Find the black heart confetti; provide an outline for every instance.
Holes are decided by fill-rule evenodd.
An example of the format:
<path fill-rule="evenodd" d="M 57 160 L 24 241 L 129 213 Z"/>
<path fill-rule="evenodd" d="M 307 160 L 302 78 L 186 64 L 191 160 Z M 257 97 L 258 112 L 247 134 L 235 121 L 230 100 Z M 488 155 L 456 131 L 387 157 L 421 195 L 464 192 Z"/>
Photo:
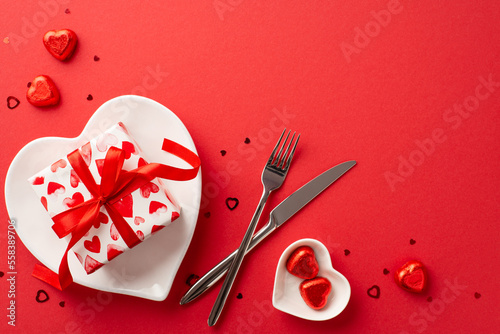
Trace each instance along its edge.
<path fill-rule="evenodd" d="M 9 96 L 7 99 L 7 106 L 9 109 L 13 109 L 17 107 L 20 103 L 20 102 L 17 98 L 13 96 Z M 13 101 L 16 103 L 12 104 L 12 102 Z"/>
<path fill-rule="evenodd" d="M 198 275 L 192 274 L 187 278 L 186 283 L 189 287 L 193 286 L 200 277 Z"/>
<path fill-rule="evenodd" d="M 239 294 L 235 297 L 238 299 L 242 299 L 243 297 L 244 296 L 240 293 L 237 293 Z"/>
<path fill-rule="evenodd" d="M 390 272 L 388 269 L 384 268 L 383 273 L 385 275 L 389 274 Z"/>
<path fill-rule="evenodd" d="M 37 293 L 36 297 L 36 301 L 39 303 L 43 303 L 49 300 L 49 297 L 46 291 L 42 290 L 38 290 Z"/>
<path fill-rule="evenodd" d="M 221 150 L 221 152 L 220 150 L 221 156 L 225 156 L 227 152 L 225 150 Z"/>
<path fill-rule="evenodd" d="M 230 210 L 234 210 L 239 204 L 239 200 L 236 198 L 232 198 L 230 197 L 226 199 L 226 205 Z"/>
<path fill-rule="evenodd" d="M 347 249 L 345 249 L 344 252 L 345 256 L 348 256 L 351 252 Z"/>
<path fill-rule="evenodd" d="M 245 144 L 249 144 L 250 143 L 250 139 L 247 137 L 244 142 Z"/>
<path fill-rule="evenodd" d="M 367 295 L 371 297 L 377 299 L 380 297 L 380 289 L 377 285 L 373 285 L 372 287 L 367 290 Z"/>
<path fill-rule="evenodd" d="M 87 99 L 89 101 L 93 100 L 93 96 L 90 94 L 88 94 Z"/>
<path fill-rule="evenodd" d="M 416 242 L 414 239 L 410 239 L 410 245 L 414 245 Z"/>

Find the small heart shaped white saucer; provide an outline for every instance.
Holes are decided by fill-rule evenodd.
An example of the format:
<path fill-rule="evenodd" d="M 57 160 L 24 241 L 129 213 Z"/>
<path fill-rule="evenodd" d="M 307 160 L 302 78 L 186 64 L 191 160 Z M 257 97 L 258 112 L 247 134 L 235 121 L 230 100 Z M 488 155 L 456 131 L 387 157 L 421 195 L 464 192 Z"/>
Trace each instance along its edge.
<path fill-rule="evenodd" d="M 275 280 L 272 303 L 275 308 L 283 312 L 305 319 L 317 321 L 332 319 L 341 313 L 347 305 L 350 298 L 351 290 L 349 283 L 346 278 L 332 267 L 330 255 L 327 248 L 320 242 L 314 239 L 302 239 L 293 243 L 285 249 L 280 258 L 278 263 Z M 286 268 L 286 263 L 292 252 L 300 246 L 310 246 L 314 251 L 316 259 L 319 265 L 319 271 L 318 275 L 329 280 L 332 286 L 332 289 L 325 307 L 319 310 L 312 309 L 305 303 L 300 294 L 299 286 L 304 280 L 289 273 Z"/>
<path fill-rule="evenodd" d="M 40 138 L 29 143 L 17 154 L 10 166 L 6 177 L 5 188 L 6 204 L 10 219 L 14 221 L 17 234 L 28 249 L 38 260 L 53 271 L 57 271 L 68 240 L 58 239 L 51 227 L 53 223 L 28 182 L 27 179 L 42 169 L 85 143 L 119 122 L 123 122 L 142 150 L 147 161 L 161 163 L 183 168 L 191 168 L 188 164 L 176 157 L 161 150 L 163 138 L 171 139 L 196 153 L 196 148 L 189 133 L 179 118 L 163 105 L 144 97 L 128 95 L 115 98 L 103 104 L 89 120 L 82 133 L 77 138 Z M 70 270 L 76 283 L 100 290 L 130 295 L 160 301 L 166 299 L 178 269 L 191 241 L 197 221 L 201 196 L 201 170 L 195 179 L 183 182 L 163 180 L 163 184 L 168 188 L 182 208 L 180 218 L 146 241 L 122 255 L 88 276 L 74 254 L 70 252 L 68 258 Z"/>

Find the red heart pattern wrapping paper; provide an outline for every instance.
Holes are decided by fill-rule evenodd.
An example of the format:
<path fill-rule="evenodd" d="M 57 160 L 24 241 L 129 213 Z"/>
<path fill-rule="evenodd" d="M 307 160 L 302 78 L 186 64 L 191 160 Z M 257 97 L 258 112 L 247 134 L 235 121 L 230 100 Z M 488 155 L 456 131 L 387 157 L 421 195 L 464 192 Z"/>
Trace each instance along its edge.
<path fill-rule="evenodd" d="M 142 242 L 179 217 L 181 209 L 167 189 L 157 177 L 148 183 L 112 204 L 132 228 Z M 28 180 L 48 213 L 52 217 L 92 198 L 91 194 L 73 170 L 67 158 L 64 157 L 37 173 Z M 94 223 L 85 237 L 78 241 L 72 250 L 84 267 L 85 271 L 89 274 L 98 269 L 129 248 L 116 229 L 104 206 L 102 206 L 99 215 L 99 222 Z M 124 170 L 131 170 L 148 163 L 141 155 L 141 150 L 122 123 L 118 123 L 106 131 L 81 146 L 79 150 L 97 184 L 100 184 L 103 162 L 110 147 L 115 147 L 125 151 Z"/>

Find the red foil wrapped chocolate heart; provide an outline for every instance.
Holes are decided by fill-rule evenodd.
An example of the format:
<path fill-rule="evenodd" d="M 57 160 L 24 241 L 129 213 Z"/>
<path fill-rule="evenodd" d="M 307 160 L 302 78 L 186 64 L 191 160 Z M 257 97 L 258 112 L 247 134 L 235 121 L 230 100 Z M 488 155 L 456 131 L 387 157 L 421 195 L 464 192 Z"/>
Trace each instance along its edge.
<path fill-rule="evenodd" d="M 426 289 L 428 279 L 426 267 L 419 261 L 415 260 L 411 260 L 403 265 L 402 267 L 397 270 L 394 277 L 397 285 L 406 290 L 412 292 L 421 293 Z"/>
<path fill-rule="evenodd" d="M 328 297 L 331 291 L 331 283 L 326 278 L 320 277 L 316 277 L 314 278 L 303 281 L 300 285 L 300 293 L 303 299 L 308 306 L 314 309 L 318 310 L 323 308 L 327 303 Z"/>
<path fill-rule="evenodd" d="M 72 30 L 66 29 L 60 30 L 51 30 L 45 33 L 43 38 L 43 42 L 47 50 L 56 58 L 62 61 L 70 59 L 74 52 L 76 48 L 77 42 L 77 35 Z"/>
<path fill-rule="evenodd" d="M 287 261 L 286 266 L 288 272 L 297 277 L 304 279 L 311 279 L 317 276 L 319 270 L 319 266 L 312 248 L 308 246 L 301 246 L 296 249 L 290 256 Z"/>
<path fill-rule="evenodd" d="M 49 77 L 44 75 L 41 75 L 34 78 L 29 87 L 27 91 L 26 96 L 28 102 L 35 106 L 42 107 L 54 105 L 58 104 L 60 99 L 60 95 L 58 90 L 53 81 Z"/>

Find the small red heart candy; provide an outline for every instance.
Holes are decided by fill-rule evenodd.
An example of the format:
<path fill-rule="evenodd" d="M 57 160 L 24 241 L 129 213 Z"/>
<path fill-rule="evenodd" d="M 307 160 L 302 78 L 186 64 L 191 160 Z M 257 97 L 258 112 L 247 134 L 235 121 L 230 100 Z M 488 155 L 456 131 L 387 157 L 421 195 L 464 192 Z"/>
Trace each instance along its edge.
<path fill-rule="evenodd" d="M 423 264 L 419 261 L 415 260 L 411 260 L 405 264 L 395 272 L 395 280 L 398 286 L 408 291 L 418 293 L 422 293 L 426 288 L 428 279 L 427 275 L 427 271 Z"/>
<path fill-rule="evenodd" d="M 48 76 L 44 75 L 39 75 L 33 79 L 29 88 L 26 94 L 26 97 L 29 103 L 35 106 L 39 107 L 43 107 L 55 105 L 59 103 L 60 99 L 60 95 L 58 90 L 53 81 Z"/>
<path fill-rule="evenodd" d="M 290 256 L 287 261 L 286 267 L 289 273 L 297 277 L 304 279 L 311 279 L 317 276 L 319 270 L 319 266 L 312 248 L 308 246 L 301 246 L 296 249 Z"/>
<path fill-rule="evenodd" d="M 62 29 L 60 30 L 51 30 L 45 33 L 43 38 L 43 42 L 47 50 L 57 59 L 63 61 L 70 59 L 74 52 L 76 48 L 77 42 L 77 35 L 72 30 L 66 29 Z"/>
<path fill-rule="evenodd" d="M 328 297 L 331 291 L 331 283 L 326 278 L 320 277 L 314 278 L 303 281 L 300 285 L 300 293 L 303 299 L 308 306 L 316 310 L 322 309 L 327 303 Z"/>

